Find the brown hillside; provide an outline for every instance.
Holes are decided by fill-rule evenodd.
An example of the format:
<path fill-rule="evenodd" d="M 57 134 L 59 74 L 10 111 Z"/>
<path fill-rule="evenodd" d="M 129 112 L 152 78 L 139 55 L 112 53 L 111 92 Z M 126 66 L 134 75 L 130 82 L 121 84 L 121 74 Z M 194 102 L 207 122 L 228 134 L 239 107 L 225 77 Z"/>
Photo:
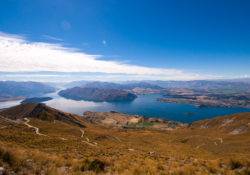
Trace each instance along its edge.
<path fill-rule="evenodd" d="M 68 117 L 73 116 L 81 122 L 81 119 L 71 114 L 61 112 L 43 105 L 28 105 L 27 107 L 23 106 L 19 106 L 2 111 L 0 118 L 0 167 L 3 167 L 6 174 L 51 174 L 55 175 L 78 174 L 120 174 L 125 175 L 156 174 L 177 175 L 181 174 L 186 175 L 197 174 L 202 175 L 219 174 L 232 175 L 236 174 L 246 175 L 250 174 L 250 134 L 249 129 L 245 129 L 244 132 L 230 132 L 242 126 L 249 126 L 249 113 L 238 114 L 197 122 L 189 126 L 175 127 L 170 130 L 161 129 L 152 126 L 164 125 L 164 121 L 150 119 L 146 121 L 140 117 L 139 123 L 135 123 L 138 116 L 129 116 L 118 113 L 88 113 L 87 117 L 84 122 L 85 128 L 81 128 L 60 116 L 63 115 Z M 24 122 L 16 120 L 20 116 L 29 118 L 29 121 Z M 132 119 L 132 125 L 135 129 L 120 126 L 125 124 L 130 125 Z M 60 117 L 61 120 L 51 121 Z M 128 117 L 129 124 L 124 117 Z M 168 122 L 165 123 L 169 126 Z"/>
<path fill-rule="evenodd" d="M 241 134 L 245 133 L 250 132 L 250 113 L 239 113 L 241 114 L 236 114 L 228 116 L 224 116 L 211 119 L 194 122 L 191 126 L 193 128 L 198 128 L 210 130 L 219 130 L 219 131 L 234 135 Z"/>
<path fill-rule="evenodd" d="M 84 126 L 80 118 L 75 115 L 63 112 L 52 108 L 40 103 L 39 104 L 33 103 L 29 103 L 27 104 L 23 104 L 19 105 L 0 111 L 0 115 L 5 116 L 3 117 L 9 118 L 13 120 L 27 118 L 35 118 L 43 120 L 51 121 L 52 122 L 55 120 L 57 120 L 73 124 L 83 127 L 85 127 Z"/>

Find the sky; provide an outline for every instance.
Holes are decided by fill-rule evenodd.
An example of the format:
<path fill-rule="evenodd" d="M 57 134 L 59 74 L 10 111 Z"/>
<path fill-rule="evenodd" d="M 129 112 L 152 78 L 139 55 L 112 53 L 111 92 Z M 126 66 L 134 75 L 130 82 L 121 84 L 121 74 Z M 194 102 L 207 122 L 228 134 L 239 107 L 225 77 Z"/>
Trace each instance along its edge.
<path fill-rule="evenodd" d="M 184 80 L 207 79 L 240 78 L 250 77 L 250 1 L 246 0 L 128 0 L 124 1 L 112 0 L 2 0 L 0 6 L 0 80 L 21 80 L 60 81 L 71 81 L 85 79 L 118 81 L 125 80 Z"/>

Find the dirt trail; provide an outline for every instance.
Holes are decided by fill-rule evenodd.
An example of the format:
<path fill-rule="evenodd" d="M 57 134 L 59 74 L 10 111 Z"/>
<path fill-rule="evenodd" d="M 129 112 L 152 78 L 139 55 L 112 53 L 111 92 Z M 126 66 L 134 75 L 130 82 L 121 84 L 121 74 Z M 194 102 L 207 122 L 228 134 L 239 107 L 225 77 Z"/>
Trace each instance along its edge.
<path fill-rule="evenodd" d="M 221 141 L 219 142 L 222 144 L 223 143 L 223 139 L 221 138 L 216 138 Z"/>
<path fill-rule="evenodd" d="M 25 122 L 23 123 L 30 128 L 33 128 L 34 129 L 36 134 L 39 135 L 44 136 L 48 136 L 44 134 L 42 134 L 39 132 L 39 128 L 36 127 L 29 124 L 27 124 L 31 121 L 27 118 L 24 118 Z"/>
<path fill-rule="evenodd" d="M 96 146 L 99 145 L 95 142 L 93 142 L 91 143 L 89 138 L 87 137 L 84 138 L 87 140 L 82 141 L 82 142 L 87 144 L 91 146 Z M 85 131 L 81 129 L 80 128 L 81 134 L 81 138 L 83 138 L 85 133 Z"/>
<path fill-rule="evenodd" d="M 66 141 L 68 139 L 61 137 L 60 138 L 61 140 Z"/>
<path fill-rule="evenodd" d="M 81 137 L 82 139 L 85 133 L 85 131 L 81 129 L 80 128 L 81 133 Z"/>
<path fill-rule="evenodd" d="M 223 138 L 214 138 L 208 137 L 208 139 L 212 140 L 219 140 L 219 143 L 222 144 L 223 144 Z M 207 145 L 204 143 L 195 147 L 197 148 L 195 149 L 199 149 L 201 147 Z M 218 143 L 215 141 L 214 141 L 214 145 L 217 146 L 218 146 Z"/>
<path fill-rule="evenodd" d="M 203 143 L 203 144 L 196 146 L 196 149 L 198 149 L 203 146 L 207 145 Z"/>

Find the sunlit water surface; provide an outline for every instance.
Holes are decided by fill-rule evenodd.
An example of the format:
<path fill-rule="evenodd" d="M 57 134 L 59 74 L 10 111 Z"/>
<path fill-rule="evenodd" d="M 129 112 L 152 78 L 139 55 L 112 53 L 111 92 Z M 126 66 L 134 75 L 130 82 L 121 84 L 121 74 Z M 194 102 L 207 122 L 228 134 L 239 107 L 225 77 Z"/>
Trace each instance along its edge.
<path fill-rule="evenodd" d="M 54 93 L 45 95 L 53 98 L 52 100 L 45 102 L 47 105 L 60 110 L 77 114 L 82 115 L 86 111 L 94 111 L 98 112 L 109 111 L 114 111 L 121 112 L 129 114 L 133 114 L 142 115 L 148 117 L 156 117 L 178 121 L 185 122 L 191 122 L 207 118 L 241 112 L 250 112 L 250 109 L 240 108 L 230 108 L 214 107 L 210 107 L 200 108 L 193 105 L 184 104 L 166 103 L 160 102 L 156 99 L 162 96 L 158 94 L 142 95 L 138 96 L 138 98 L 131 102 L 118 102 L 114 103 L 102 102 L 78 101 L 66 99 L 57 95 L 57 93 Z M 5 108 L 19 104 L 20 100 L 16 101 L 0 102 L 0 108 Z"/>

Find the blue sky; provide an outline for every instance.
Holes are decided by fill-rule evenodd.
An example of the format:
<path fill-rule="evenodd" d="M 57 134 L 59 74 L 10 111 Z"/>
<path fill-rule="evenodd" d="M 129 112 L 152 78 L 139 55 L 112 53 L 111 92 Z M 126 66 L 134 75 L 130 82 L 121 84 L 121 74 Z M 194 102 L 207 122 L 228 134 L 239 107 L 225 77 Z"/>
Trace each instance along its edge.
<path fill-rule="evenodd" d="M 48 49 L 53 50 L 55 46 L 72 53 L 76 50 L 87 55 L 88 59 L 93 59 L 97 61 L 88 63 L 100 65 L 95 69 L 95 65 L 89 70 L 87 65 L 72 59 L 83 65 L 82 70 L 72 64 L 72 72 L 94 73 L 94 72 L 120 75 L 114 79 L 121 78 L 124 73 L 127 79 L 195 79 L 249 77 L 250 75 L 250 1 L 244 0 L 131 0 L 124 1 L 104 0 L 31 0 L 5 0 L 0 2 L 0 27 L 3 43 L 11 38 L 17 40 L 21 38 L 22 41 L 14 41 L 22 48 L 13 47 L 10 52 L 20 49 L 25 50 L 26 45 L 37 51 L 37 42 L 51 45 L 44 51 L 39 44 L 40 51 L 52 53 Z M 65 72 L 65 69 L 58 69 L 56 64 L 45 66 L 41 63 L 34 64 L 29 60 L 33 60 L 32 55 L 23 55 L 22 66 L 28 69 L 20 69 L 16 66 L 9 66 L 10 63 L 20 65 L 20 60 L 6 53 L 6 45 L 2 47 L 1 59 L 6 59 L 1 68 L 2 72 L 14 72 L 12 71 L 32 72 L 37 71 L 29 67 L 36 65 L 39 71 L 50 71 Z M 111 65 L 103 69 L 100 66 L 107 63 Z M 60 59 L 70 59 L 74 57 L 64 57 Z M 39 58 L 43 60 L 43 53 Z M 107 71 L 109 68 L 116 71 Z M 84 60 L 82 55 L 78 58 Z M 59 55 L 68 53 L 60 52 Z M 64 64 L 68 64 L 67 60 Z"/>

